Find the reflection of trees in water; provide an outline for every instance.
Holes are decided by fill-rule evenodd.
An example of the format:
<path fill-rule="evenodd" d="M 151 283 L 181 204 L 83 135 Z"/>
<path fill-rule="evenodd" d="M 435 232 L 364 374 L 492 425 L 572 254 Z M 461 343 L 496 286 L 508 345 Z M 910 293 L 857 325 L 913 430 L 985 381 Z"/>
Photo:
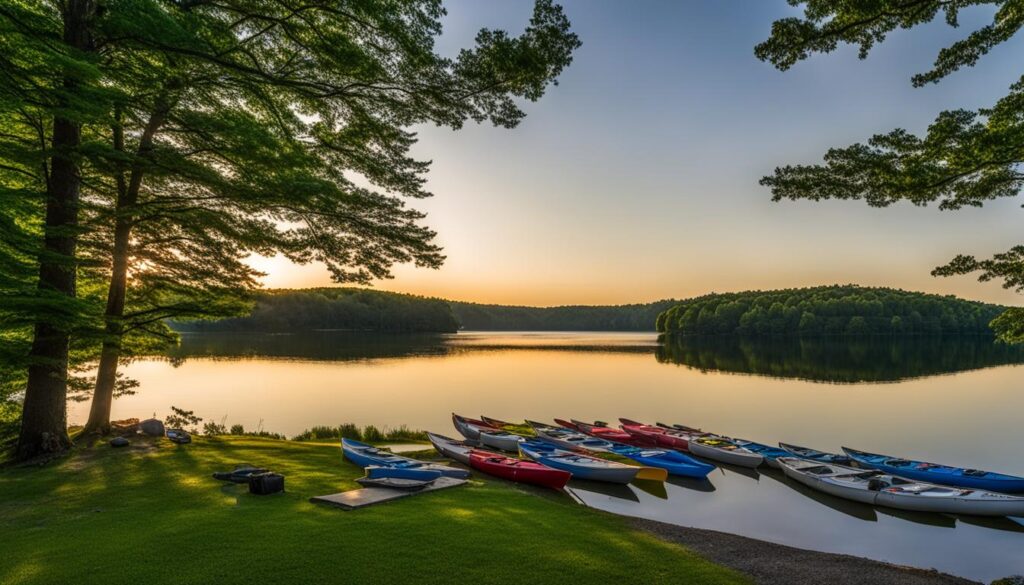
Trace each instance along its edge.
<path fill-rule="evenodd" d="M 749 338 L 730 336 L 677 336 L 665 338 L 655 354 L 659 362 L 684 365 L 692 368 L 839 383 L 880 382 L 951 373 L 1001 365 L 1024 363 L 1024 346 L 1003 344 L 982 336 L 867 338 Z"/>
<path fill-rule="evenodd" d="M 252 357 L 260 357 L 342 361 L 442 355 L 451 354 L 452 348 L 445 344 L 444 336 L 433 334 L 387 334 L 317 331 L 290 334 L 216 333 L 183 334 L 180 345 L 171 349 L 166 356 L 176 365 L 188 359 L 197 357 L 234 359 Z"/>

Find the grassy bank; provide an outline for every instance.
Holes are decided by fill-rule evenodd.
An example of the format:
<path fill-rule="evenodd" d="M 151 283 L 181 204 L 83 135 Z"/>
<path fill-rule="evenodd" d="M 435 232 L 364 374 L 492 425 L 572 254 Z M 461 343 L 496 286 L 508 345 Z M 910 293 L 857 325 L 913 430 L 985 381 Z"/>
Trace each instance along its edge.
<path fill-rule="evenodd" d="M 627 527 L 626 520 L 572 504 L 565 497 L 522 489 L 502 481 L 475 479 L 470 485 L 349 513 L 308 503 L 308 497 L 356 488 L 361 469 L 342 460 L 336 445 L 241 437 L 199 438 L 190 446 L 177 447 L 166 441 L 139 441 L 124 451 L 102 446 L 79 451 L 62 462 L 43 467 L 0 470 L 0 531 L 4 536 L 4 554 L 0 555 L 0 583 L 175 583 L 328 583 L 332 582 L 417 583 L 548 583 L 552 582 L 743 583 L 747 579 L 676 546 Z M 242 486 L 222 485 L 209 474 L 241 462 L 270 467 L 287 475 L 287 494 L 253 497 Z"/>

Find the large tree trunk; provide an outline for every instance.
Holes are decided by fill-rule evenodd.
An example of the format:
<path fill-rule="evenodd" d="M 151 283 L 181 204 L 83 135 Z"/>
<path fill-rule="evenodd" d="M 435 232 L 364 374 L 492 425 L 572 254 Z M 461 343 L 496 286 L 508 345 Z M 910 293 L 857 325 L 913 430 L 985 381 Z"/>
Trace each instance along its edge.
<path fill-rule="evenodd" d="M 136 162 L 133 166 L 129 180 L 125 182 L 123 172 L 117 175 L 118 196 L 115 208 L 116 213 L 111 277 L 105 314 L 106 329 L 89 418 L 85 428 L 86 433 L 107 434 L 110 429 L 110 416 L 124 332 L 124 313 L 127 290 L 127 275 L 130 256 L 130 240 L 135 218 L 135 209 L 144 174 L 142 160 L 151 156 L 155 136 L 173 104 L 164 94 L 159 100 L 140 138 Z M 124 137 L 122 127 L 118 126 L 113 130 L 114 149 L 124 151 Z"/>
<path fill-rule="evenodd" d="M 51 171 L 48 185 L 45 224 L 44 252 L 41 256 L 38 288 L 42 294 L 58 293 L 73 299 L 76 295 L 76 271 L 75 258 L 80 179 L 73 152 L 80 145 L 81 129 L 77 121 L 57 115 L 54 119 L 53 129 Z M 17 458 L 24 459 L 65 450 L 71 443 L 67 433 L 66 406 L 68 357 L 70 334 L 67 328 L 41 321 L 35 326 L 23 410 L 21 431 L 16 451 Z M 95 11 L 95 0 L 69 0 L 64 11 L 64 42 L 81 52 L 93 50 L 89 22 Z M 79 83 L 72 75 L 62 81 L 66 91 L 72 92 Z"/>

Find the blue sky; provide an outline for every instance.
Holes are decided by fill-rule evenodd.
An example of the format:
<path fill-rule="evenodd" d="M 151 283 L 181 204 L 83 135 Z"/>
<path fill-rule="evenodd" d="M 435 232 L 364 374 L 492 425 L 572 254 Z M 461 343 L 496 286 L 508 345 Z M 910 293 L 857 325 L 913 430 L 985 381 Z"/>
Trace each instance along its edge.
<path fill-rule="evenodd" d="M 964 10 L 958 30 L 939 20 L 927 26 L 895 33 L 862 62 L 852 46 L 812 58 L 783 73 L 753 57 L 753 46 L 767 37 L 773 20 L 798 13 L 783 0 L 733 0 L 645 1 L 573 0 L 562 3 L 583 43 L 574 61 L 544 98 L 526 105 L 527 119 L 513 131 L 472 124 L 459 131 L 422 127 L 415 155 L 434 161 L 428 182 L 435 198 L 411 203 L 425 212 L 449 258 L 439 271 L 397 266 L 395 279 L 376 285 L 384 289 L 476 301 L 542 305 L 577 303 L 624 303 L 725 291 L 849 282 L 900 287 L 1018 305 L 1017 294 L 967 277 L 935 279 L 928 272 L 960 251 L 986 256 L 1019 243 L 1020 200 L 1002 200 L 984 208 L 947 212 L 904 205 L 874 210 L 859 202 L 770 202 L 770 193 L 756 182 L 779 164 L 817 162 L 829 146 L 843 146 L 898 127 L 921 133 L 940 110 L 991 106 L 1020 75 L 1021 38 L 1002 45 L 975 66 L 925 88 L 912 88 L 909 77 L 929 68 L 938 50 L 991 19 L 989 9 Z M 438 49 L 447 54 L 469 44 L 480 26 L 519 32 L 530 17 L 530 1 L 446 1 L 449 13 Z M 268 286 L 328 285 L 328 274 L 319 266 L 294 267 L 277 260 L 265 262 Z"/>

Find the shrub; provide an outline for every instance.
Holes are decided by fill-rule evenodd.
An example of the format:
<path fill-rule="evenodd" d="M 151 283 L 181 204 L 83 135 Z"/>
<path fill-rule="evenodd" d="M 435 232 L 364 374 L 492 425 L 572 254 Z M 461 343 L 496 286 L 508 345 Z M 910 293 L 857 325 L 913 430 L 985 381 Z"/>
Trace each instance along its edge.
<path fill-rule="evenodd" d="M 235 424 L 230 427 L 229 434 L 234 435 L 246 435 L 243 425 L 239 424 Z"/>
<path fill-rule="evenodd" d="M 363 429 L 362 436 L 362 440 L 369 442 L 380 442 L 386 440 L 385 436 L 378 428 L 373 425 L 368 425 Z"/>

